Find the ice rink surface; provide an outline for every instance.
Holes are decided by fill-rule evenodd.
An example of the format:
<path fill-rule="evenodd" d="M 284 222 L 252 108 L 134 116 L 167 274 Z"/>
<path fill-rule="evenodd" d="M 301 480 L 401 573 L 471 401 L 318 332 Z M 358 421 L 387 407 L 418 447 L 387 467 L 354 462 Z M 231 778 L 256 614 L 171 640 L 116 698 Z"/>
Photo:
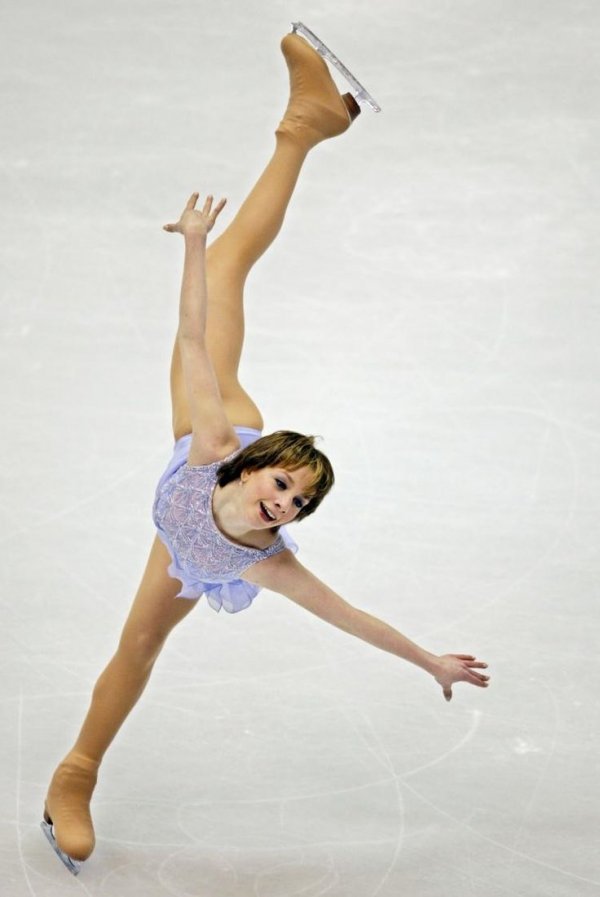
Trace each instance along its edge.
<path fill-rule="evenodd" d="M 1 897 L 300 897 L 591 897 L 598 894 L 598 649 L 600 373 L 598 281 L 598 5 L 596 0 L 387 0 L 378 3 L 254 2 L 4 0 L 1 17 L 2 502 Z M 316 515 L 295 528 L 303 562 L 351 602 L 381 617 L 434 652 L 473 652 L 489 661 L 493 679 L 488 691 L 458 685 L 449 705 L 426 673 L 324 624 L 281 596 L 263 591 L 251 609 L 232 617 L 201 604 L 170 638 L 146 693 L 107 755 L 95 797 L 96 851 L 76 880 L 58 862 L 38 828 L 50 773 L 77 733 L 95 679 L 112 652 L 152 542 L 151 497 L 171 445 L 167 376 L 182 258 L 181 240 L 162 231 L 193 189 L 227 196 L 226 225 L 269 156 L 288 90 L 279 40 L 296 18 L 311 26 L 371 89 L 384 113 L 365 111 L 347 134 L 316 149 L 306 165 L 284 229 L 249 281 L 243 382 L 264 410 L 267 432 L 284 427 L 319 434 L 337 472 L 337 487 Z"/>

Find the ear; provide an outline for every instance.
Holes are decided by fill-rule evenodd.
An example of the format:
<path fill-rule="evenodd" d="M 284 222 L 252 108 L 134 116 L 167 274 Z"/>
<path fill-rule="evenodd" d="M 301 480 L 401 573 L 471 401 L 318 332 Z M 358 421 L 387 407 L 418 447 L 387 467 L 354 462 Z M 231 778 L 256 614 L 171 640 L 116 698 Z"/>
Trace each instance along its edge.
<path fill-rule="evenodd" d="M 241 470 L 240 479 L 241 483 L 245 483 L 248 479 L 250 475 L 250 471 L 246 469 Z"/>

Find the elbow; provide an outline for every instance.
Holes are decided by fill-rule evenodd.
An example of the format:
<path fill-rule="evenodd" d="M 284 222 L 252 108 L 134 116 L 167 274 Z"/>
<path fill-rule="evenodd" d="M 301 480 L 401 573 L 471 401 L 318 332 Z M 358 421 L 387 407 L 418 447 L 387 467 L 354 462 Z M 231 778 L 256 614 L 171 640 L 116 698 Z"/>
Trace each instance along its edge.
<path fill-rule="evenodd" d="M 354 635 L 360 627 L 359 622 L 360 611 L 342 599 L 339 599 L 328 606 L 326 604 L 322 609 L 322 616 L 325 621 L 333 625 L 337 628 L 349 634 Z"/>
<path fill-rule="evenodd" d="M 185 322 L 180 322 L 176 337 L 178 346 L 182 352 L 191 350 L 195 352 L 206 348 L 205 339 L 203 334 L 197 331 L 191 326 Z"/>

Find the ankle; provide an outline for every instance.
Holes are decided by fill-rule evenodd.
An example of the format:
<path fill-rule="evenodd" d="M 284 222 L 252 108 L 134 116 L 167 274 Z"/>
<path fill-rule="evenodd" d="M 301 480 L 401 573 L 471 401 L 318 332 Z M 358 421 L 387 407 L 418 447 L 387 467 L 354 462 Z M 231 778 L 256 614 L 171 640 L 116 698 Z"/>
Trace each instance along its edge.
<path fill-rule="evenodd" d="M 284 117 L 278 126 L 275 132 L 275 136 L 278 149 L 283 149 L 301 156 L 303 160 L 314 145 L 314 142 L 307 138 L 304 128 L 288 121 Z"/>
<path fill-rule="evenodd" d="M 95 758 L 91 757 L 76 749 L 72 749 L 61 761 L 60 766 L 74 768 L 92 774 L 97 773 L 101 761 Z"/>

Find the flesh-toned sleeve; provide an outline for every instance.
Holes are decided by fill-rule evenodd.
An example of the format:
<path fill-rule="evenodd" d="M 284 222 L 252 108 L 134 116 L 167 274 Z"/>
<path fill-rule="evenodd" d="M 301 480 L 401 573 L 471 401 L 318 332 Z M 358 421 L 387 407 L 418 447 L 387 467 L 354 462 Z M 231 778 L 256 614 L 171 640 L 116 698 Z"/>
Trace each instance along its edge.
<path fill-rule="evenodd" d="M 239 446 L 239 441 L 233 428 L 226 415 L 216 377 L 208 351 L 203 341 L 179 336 L 178 346 L 188 401 L 193 435 L 188 461 L 192 465 L 202 465 L 227 456 Z"/>
<path fill-rule="evenodd" d="M 393 654 L 416 665 L 433 674 L 438 664 L 438 658 L 421 647 L 384 621 L 350 604 L 297 561 L 288 550 L 259 563 L 244 573 L 244 578 L 284 595 L 325 621 L 350 634 L 380 649 Z"/>
<path fill-rule="evenodd" d="M 353 624 L 359 611 L 319 579 L 299 562 L 290 551 L 286 550 L 264 561 L 259 562 L 244 573 L 244 578 L 261 586 L 283 595 L 317 616 L 345 631 L 353 633 Z"/>
<path fill-rule="evenodd" d="M 193 465 L 202 465 L 227 456 L 239 444 L 234 430 L 226 414 L 216 375 L 208 349 L 205 336 L 208 298 L 206 275 L 206 237 L 186 236 L 184 262 L 181 287 L 177 346 L 188 403 L 193 435 L 188 462 Z"/>

